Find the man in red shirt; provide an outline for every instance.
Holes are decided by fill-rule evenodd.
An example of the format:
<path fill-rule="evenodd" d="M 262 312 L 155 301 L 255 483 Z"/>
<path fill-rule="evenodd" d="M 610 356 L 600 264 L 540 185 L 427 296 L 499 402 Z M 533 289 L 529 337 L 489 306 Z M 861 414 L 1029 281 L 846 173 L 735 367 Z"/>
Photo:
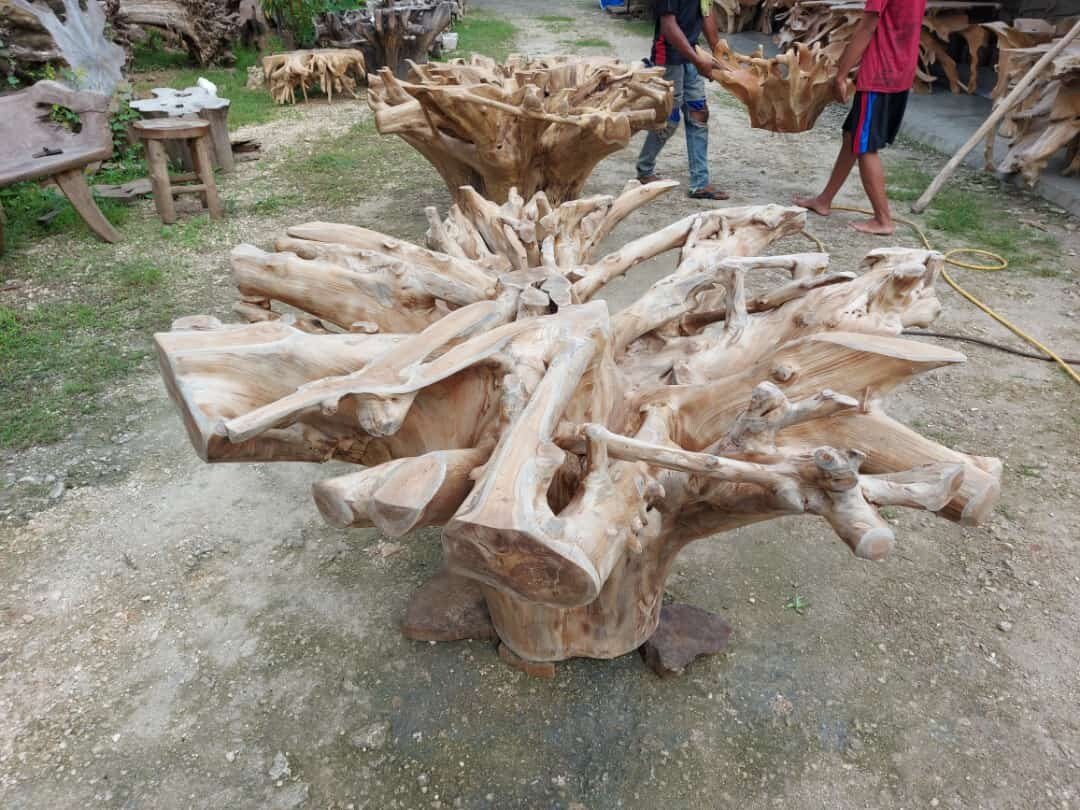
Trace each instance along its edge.
<path fill-rule="evenodd" d="M 856 91 L 851 110 L 843 126 L 843 144 L 825 188 L 817 197 L 795 197 L 795 203 L 823 216 L 830 214 L 832 202 L 857 161 L 861 180 L 873 207 L 874 218 L 852 224 L 855 229 L 869 234 L 890 235 L 895 229 L 887 199 L 884 170 L 877 151 L 894 141 L 901 124 L 909 91 L 915 78 L 922 24 L 926 0 L 866 0 L 864 15 L 839 61 L 835 85 L 837 97 L 843 102 L 847 102 L 849 73 L 858 64 Z"/>

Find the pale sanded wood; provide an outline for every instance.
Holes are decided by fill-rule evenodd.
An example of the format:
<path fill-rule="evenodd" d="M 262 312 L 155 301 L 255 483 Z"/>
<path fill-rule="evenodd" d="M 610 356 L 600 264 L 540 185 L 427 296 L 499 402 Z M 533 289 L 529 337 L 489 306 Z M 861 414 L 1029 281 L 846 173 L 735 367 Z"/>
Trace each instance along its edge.
<path fill-rule="evenodd" d="M 470 59 L 413 66 L 407 81 L 385 68 L 369 78 L 368 102 L 375 111 L 379 133 L 399 135 L 434 165 L 461 206 L 466 203 L 461 189 L 469 185 L 479 197 L 506 203 L 513 187 L 526 199 L 543 190 L 552 205 L 577 198 L 592 170 L 603 158 L 626 146 L 634 132 L 663 125 L 670 112 L 674 97 L 671 84 L 663 79 L 663 69 L 628 65 L 610 58 L 549 57 L 531 58 L 513 55 L 503 64 L 476 54 Z"/>
<path fill-rule="evenodd" d="M 621 192 L 555 204 L 542 192 L 496 204 L 467 189 L 445 218 L 428 210 L 428 248 L 357 226 L 311 223 L 291 228 L 270 253 L 242 244 L 231 257 L 245 325 L 227 326 L 207 316 L 184 319 L 156 338 L 162 374 L 198 453 L 207 461 L 347 461 L 365 468 L 316 482 L 313 495 L 321 515 L 334 527 L 372 526 L 395 538 L 429 525 L 441 526 L 445 572 L 410 603 L 407 632 L 419 638 L 488 637 L 487 618 L 478 601 L 481 593 L 506 661 L 548 676 L 551 662 L 578 656 L 609 658 L 628 653 L 650 638 L 658 626 L 665 581 L 675 556 L 691 541 L 784 515 L 818 515 L 860 559 L 881 560 L 901 541 L 880 506 L 923 509 L 966 524 L 985 519 L 999 494 L 1001 463 L 947 448 L 901 425 L 886 414 L 888 392 L 912 377 L 964 361 L 957 352 L 900 336 L 905 326 L 929 323 L 941 309 L 934 290 L 943 256 L 926 250 L 882 249 L 871 252 L 858 270 L 832 271 L 826 254 L 766 255 L 773 241 L 802 230 L 806 211 L 791 207 L 755 206 L 701 211 L 598 257 L 598 242 L 629 214 L 672 186 L 632 182 Z M 629 307 L 613 315 L 601 295 L 604 286 L 639 263 L 668 255 L 673 267 Z"/>

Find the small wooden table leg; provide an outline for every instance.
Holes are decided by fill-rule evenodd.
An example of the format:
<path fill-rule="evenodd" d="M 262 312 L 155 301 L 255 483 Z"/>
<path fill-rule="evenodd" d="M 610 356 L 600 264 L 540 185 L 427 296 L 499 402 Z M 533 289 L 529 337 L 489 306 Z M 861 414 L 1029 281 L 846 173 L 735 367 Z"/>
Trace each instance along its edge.
<path fill-rule="evenodd" d="M 225 106 L 219 109 L 203 109 L 199 115 L 210 124 L 210 130 L 214 148 L 215 164 L 223 172 L 230 172 L 234 170 L 235 164 L 228 130 L 227 119 L 229 107 Z"/>
<path fill-rule="evenodd" d="M 190 140 L 195 171 L 204 187 L 202 194 L 203 201 L 211 219 L 220 219 L 223 215 L 223 210 L 216 186 L 210 152 L 210 136 L 204 136 Z"/>
<path fill-rule="evenodd" d="M 149 139 L 145 141 L 150 179 L 156 209 L 163 223 L 172 225 L 177 220 L 172 195 L 171 184 L 168 173 L 168 160 L 165 148 L 161 141 Z"/>

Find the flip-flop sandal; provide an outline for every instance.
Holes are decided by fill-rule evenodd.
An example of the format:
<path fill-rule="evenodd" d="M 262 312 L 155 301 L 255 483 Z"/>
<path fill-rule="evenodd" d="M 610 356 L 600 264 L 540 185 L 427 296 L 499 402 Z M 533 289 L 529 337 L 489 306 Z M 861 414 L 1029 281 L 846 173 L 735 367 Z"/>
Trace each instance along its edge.
<path fill-rule="evenodd" d="M 717 200 L 718 201 L 728 200 L 731 196 L 728 192 L 717 189 L 711 186 L 707 186 L 702 188 L 690 191 L 688 196 L 693 199 Z"/>
<path fill-rule="evenodd" d="M 664 180 L 661 176 L 653 174 L 654 175 L 642 176 L 637 177 L 638 182 L 643 185 Z"/>

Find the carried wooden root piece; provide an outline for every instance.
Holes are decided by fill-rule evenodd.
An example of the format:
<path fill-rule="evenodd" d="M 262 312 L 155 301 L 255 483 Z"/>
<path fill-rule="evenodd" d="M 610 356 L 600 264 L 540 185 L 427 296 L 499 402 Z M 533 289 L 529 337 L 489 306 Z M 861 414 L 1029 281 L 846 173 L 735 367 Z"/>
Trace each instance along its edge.
<path fill-rule="evenodd" d="M 506 203 L 513 187 L 527 198 L 543 190 L 553 205 L 576 198 L 597 162 L 626 146 L 634 132 L 663 125 L 673 105 L 673 86 L 663 79 L 663 69 L 627 65 L 614 59 L 559 56 L 532 59 L 512 55 L 504 65 L 477 54 L 472 59 L 413 66 L 407 81 L 401 81 L 387 67 L 371 78 L 368 101 L 376 113 L 376 126 L 381 134 L 398 134 L 432 163 L 456 197 L 463 186 L 472 186 L 483 198 Z"/>
<path fill-rule="evenodd" d="M 263 69 L 266 83 L 276 104 L 295 103 L 298 88 L 304 100 L 308 99 L 307 91 L 309 86 L 317 84 L 324 95 L 332 102 L 335 93 L 339 95 L 347 94 L 357 99 L 357 83 L 366 77 L 365 59 L 360 51 L 353 49 L 320 49 L 294 51 L 270 55 L 263 58 Z"/>
<path fill-rule="evenodd" d="M 712 55 L 716 66 L 711 76 L 747 107 L 752 127 L 776 132 L 795 133 L 811 130 L 821 113 L 834 99 L 835 62 L 817 45 L 811 47 L 798 42 L 788 51 L 770 59 L 764 58 L 761 47 L 749 57 L 733 51 L 725 40 L 720 40 Z"/>
<path fill-rule="evenodd" d="M 427 249 L 355 226 L 314 223 L 291 228 L 272 254 L 241 245 L 232 254 L 242 313 L 254 323 L 228 327 L 207 316 L 184 319 L 157 339 L 163 375 L 199 453 L 209 461 L 341 459 L 367 468 L 314 484 L 316 506 L 332 526 L 370 526 L 397 538 L 424 526 L 439 526 L 447 569 L 417 593 L 402 629 L 423 640 L 489 637 L 493 626 L 503 659 L 534 675 L 553 676 L 552 662 L 578 656 L 614 658 L 651 641 L 645 655 L 666 673 L 726 643 L 726 625 L 709 620 L 713 631 L 696 640 L 673 624 L 656 638 L 666 577 L 681 548 L 694 540 L 783 515 L 819 515 L 859 559 L 881 560 L 899 541 L 878 508 L 905 506 L 970 524 L 986 517 L 999 493 L 1000 462 L 948 449 L 908 429 L 886 415 L 883 397 L 911 376 L 964 360 L 955 352 L 899 336 L 905 326 L 928 324 L 940 310 L 933 286 L 943 258 L 926 250 L 884 249 L 869 253 L 861 272 L 831 272 L 826 254 L 763 255 L 773 241 L 804 227 L 803 209 L 762 206 L 702 211 L 597 258 L 596 247 L 623 217 L 672 186 L 629 184 L 623 193 L 553 204 L 543 192 L 497 205 L 467 188 L 444 220 L 431 209 Z M 641 262 L 668 252 L 675 254 L 675 269 L 614 317 L 597 295 L 604 285 Z M 275 300 L 302 312 L 298 317 L 273 310 Z"/>

